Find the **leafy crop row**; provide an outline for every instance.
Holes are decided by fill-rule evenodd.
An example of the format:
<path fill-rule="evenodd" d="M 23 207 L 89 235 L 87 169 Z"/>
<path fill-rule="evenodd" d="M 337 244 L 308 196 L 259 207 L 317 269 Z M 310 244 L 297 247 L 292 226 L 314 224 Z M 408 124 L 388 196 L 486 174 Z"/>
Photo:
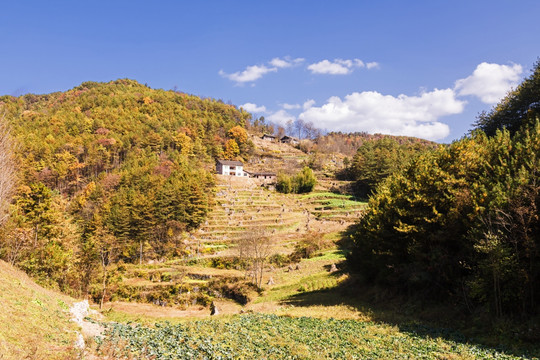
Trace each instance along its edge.
<path fill-rule="evenodd" d="M 125 355 L 130 353 L 137 358 L 168 359 L 407 359 L 462 358 L 489 359 L 514 359 L 518 357 L 458 341 L 449 340 L 447 334 L 435 331 L 414 332 L 409 329 L 405 333 L 391 326 L 352 320 L 318 319 L 305 317 L 297 318 L 258 314 L 246 314 L 223 320 L 203 320 L 174 325 L 167 322 L 156 324 L 153 328 L 130 324 L 109 324 L 105 337 L 98 339 L 99 351 L 113 344 L 122 344 Z"/>

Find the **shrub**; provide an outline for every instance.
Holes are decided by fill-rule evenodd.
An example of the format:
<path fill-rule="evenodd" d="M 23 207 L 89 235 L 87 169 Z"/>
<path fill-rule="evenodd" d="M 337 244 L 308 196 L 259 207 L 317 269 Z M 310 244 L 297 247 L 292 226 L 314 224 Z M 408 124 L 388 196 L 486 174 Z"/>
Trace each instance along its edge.
<path fill-rule="evenodd" d="M 245 305 L 251 301 L 256 297 L 257 293 L 257 286 L 252 283 L 245 280 L 241 278 L 223 278 L 219 279 L 216 279 L 210 282 L 209 287 L 219 292 L 223 296 L 227 298 L 231 299 L 237 302 L 242 305 Z"/>
<path fill-rule="evenodd" d="M 290 260 L 294 262 L 298 261 L 304 258 L 310 258 L 317 252 L 326 248 L 330 245 L 330 242 L 324 239 L 323 238 L 323 234 L 320 233 L 310 232 L 295 246 L 295 250 L 290 256 Z"/>
<path fill-rule="evenodd" d="M 317 182 L 312 170 L 308 167 L 304 167 L 301 172 L 298 173 L 292 177 L 282 173 L 278 174 L 276 188 L 277 191 L 284 193 L 307 193 L 312 191 Z"/>
<path fill-rule="evenodd" d="M 292 184 L 291 177 L 285 174 L 281 173 L 279 173 L 277 179 L 276 190 L 279 192 L 287 194 L 292 192 Z"/>

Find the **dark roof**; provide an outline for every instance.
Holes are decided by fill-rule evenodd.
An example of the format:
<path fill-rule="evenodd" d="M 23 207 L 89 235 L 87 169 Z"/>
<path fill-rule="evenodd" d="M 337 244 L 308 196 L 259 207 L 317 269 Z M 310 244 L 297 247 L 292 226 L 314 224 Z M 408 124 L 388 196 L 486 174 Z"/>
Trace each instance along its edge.
<path fill-rule="evenodd" d="M 262 136 L 263 138 L 266 137 L 276 138 L 276 136 L 268 134 L 265 134 Z"/>
<path fill-rule="evenodd" d="M 293 137 L 287 136 L 286 135 L 284 136 L 280 139 L 280 141 L 289 140 L 294 140 L 298 141 L 299 140 Z"/>
<path fill-rule="evenodd" d="M 243 166 L 243 163 L 241 161 L 227 160 L 219 160 L 218 158 L 217 162 L 223 165 L 236 166 Z"/>

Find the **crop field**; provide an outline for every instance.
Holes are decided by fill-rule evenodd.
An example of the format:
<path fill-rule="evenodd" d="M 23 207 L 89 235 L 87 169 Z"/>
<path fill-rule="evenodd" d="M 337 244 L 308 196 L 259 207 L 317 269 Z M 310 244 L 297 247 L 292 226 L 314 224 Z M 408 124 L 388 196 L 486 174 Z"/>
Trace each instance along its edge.
<path fill-rule="evenodd" d="M 154 327 L 134 326 L 130 324 L 107 324 L 107 340 L 98 340 L 98 354 L 112 356 L 133 356 L 137 358 L 164 359 L 518 359 L 525 358 L 463 342 L 458 335 L 453 335 L 443 331 L 421 327 L 410 327 L 403 329 L 388 325 L 352 320 L 320 319 L 305 317 L 298 318 L 264 314 L 244 314 L 226 318 L 194 321 L 173 325 L 169 323 L 156 323 Z"/>

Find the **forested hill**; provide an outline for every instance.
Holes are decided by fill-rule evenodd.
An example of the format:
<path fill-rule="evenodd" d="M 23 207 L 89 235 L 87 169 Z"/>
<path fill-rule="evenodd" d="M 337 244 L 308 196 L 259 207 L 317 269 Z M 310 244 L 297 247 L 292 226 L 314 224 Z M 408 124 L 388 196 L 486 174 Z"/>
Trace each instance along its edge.
<path fill-rule="evenodd" d="M 14 201 L 10 223 L 6 227 L 0 255 L 21 267 L 38 278 L 64 288 L 75 288 L 85 291 L 96 268 L 114 258 L 137 262 L 140 257 L 155 257 L 168 255 L 176 248 L 173 244 L 184 230 L 196 227 L 203 221 L 212 201 L 211 187 L 213 180 L 210 170 L 216 157 L 241 157 L 249 148 L 244 125 L 251 115 L 223 102 L 176 92 L 152 89 L 133 80 L 122 79 L 106 83 L 86 82 L 68 91 L 42 95 L 0 96 L 0 115 L 7 120 L 18 145 L 18 156 L 20 163 L 20 185 Z"/>
<path fill-rule="evenodd" d="M 331 132 L 317 138 L 316 145 L 317 145 L 316 149 L 322 152 L 333 153 L 341 153 L 347 156 L 352 156 L 356 154 L 359 148 L 360 148 L 367 142 L 376 142 L 382 140 L 389 140 L 397 145 L 401 145 L 420 148 L 436 148 L 438 144 L 431 141 L 409 136 L 397 136 L 381 134 L 370 134 L 363 132 L 347 133 L 335 132 Z"/>

